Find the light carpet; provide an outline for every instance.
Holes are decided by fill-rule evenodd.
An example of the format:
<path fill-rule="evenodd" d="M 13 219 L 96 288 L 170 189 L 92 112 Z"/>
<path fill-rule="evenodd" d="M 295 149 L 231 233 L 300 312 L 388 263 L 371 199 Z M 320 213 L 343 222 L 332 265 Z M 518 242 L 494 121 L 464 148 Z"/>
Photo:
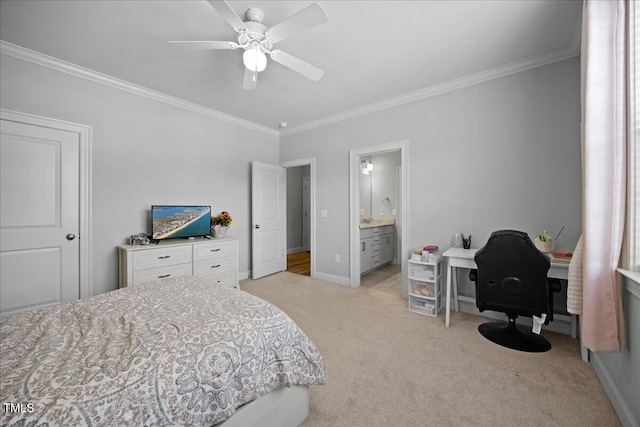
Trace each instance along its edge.
<path fill-rule="evenodd" d="M 257 280 L 242 280 L 241 288 L 274 304 L 286 312 L 307 334 L 322 353 L 326 368 L 326 385 L 310 387 L 310 413 L 303 426 L 570 426 L 619 426 L 620 422 L 590 364 L 581 360 L 578 341 L 562 334 L 542 331 L 554 347 L 547 353 L 525 353 L 501 347 L 483 338 L 476 330 L 485 318 L 452 311 L 451 326 L 446 329 L 442 312 L 437 318 L 423 316 L 409 311 L 399 292 L 389 292 L 388 285 L 381 290 L 369 287 L 349 288 L 286 272 L 282 272 Z"/>

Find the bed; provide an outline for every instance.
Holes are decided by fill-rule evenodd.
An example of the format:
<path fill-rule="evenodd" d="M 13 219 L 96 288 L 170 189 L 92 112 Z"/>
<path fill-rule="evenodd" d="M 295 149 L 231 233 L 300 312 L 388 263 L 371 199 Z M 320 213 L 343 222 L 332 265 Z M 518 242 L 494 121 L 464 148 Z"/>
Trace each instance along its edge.
<path fill-rule="evenodd" d="M 124 288 L 90 298 L 41 309 L 31 310 L 1 317 L 0 342 L 0 398 L 3 405 L 2 424 L 99 425 L 240 425 L 269 423 L 272 416 L 290 418 L 287 422 L 297 426 L 306 416 L 309 407 L 307 386 L 324 383 L 324 364 L 320 354 L 312 342 L 286 314 L 268 302 L 239 290 L 214 284 L 206 279 L 193 276 L 181 276 Z M 289 408 L 283 415 L 282 406 Z"/>

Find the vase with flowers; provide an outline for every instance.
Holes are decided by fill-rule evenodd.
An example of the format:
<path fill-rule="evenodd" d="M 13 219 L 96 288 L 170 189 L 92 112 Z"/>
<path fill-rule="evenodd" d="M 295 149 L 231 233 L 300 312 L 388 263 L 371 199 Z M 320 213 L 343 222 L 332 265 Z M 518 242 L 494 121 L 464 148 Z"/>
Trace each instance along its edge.
<path fill-rule="evenodd" d="M 228 229 L 232 223 L 232 219 L 229 213 L 223 210 L 217 217 L 212 216 L 211 221 L 211 228 L 212 234 L 215 238 L 224 237 Z"/>

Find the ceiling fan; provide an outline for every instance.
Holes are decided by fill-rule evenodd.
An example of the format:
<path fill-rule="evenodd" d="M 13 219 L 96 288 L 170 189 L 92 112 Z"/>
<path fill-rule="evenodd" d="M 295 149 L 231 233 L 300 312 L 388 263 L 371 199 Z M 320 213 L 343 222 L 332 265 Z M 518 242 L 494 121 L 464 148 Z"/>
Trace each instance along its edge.
<path fill-rule="evenodd" d="M 281 22 L 270 28 L 262 24 L 264 14 L 260 9 L 254 8 L 248 9 L 245 14 L 246 21 L 242 20 L 225 0 L 207 0 L 233 28 L 238 34 L 238 41 L 170 41 L 169 43 L 181 44 L 196 49 L 244 49 L 243 62 L 245 66 L 243 89 L 255 89 L 257 82 L 257 75 L 266 68 L 267 62 L 266 53 L 275 61 L 293 70 L 314 81 L 318 81 L 323 76 L 324 71 L 292 55 L 277 49 L 273 49 L 273 45 L 296 34 L 314 27 L 328 21 L 328 17 L 324 9 L 319 3 L 314 3 Z"/>

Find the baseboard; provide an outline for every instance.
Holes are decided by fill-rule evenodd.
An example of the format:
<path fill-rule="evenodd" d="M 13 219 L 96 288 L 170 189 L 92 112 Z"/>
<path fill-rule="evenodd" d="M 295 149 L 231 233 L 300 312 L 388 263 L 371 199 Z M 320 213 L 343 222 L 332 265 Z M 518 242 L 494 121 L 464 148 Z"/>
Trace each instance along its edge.
<path fill-rule="evenodd" d="M 322 280 L 328 282 L 345 286 L 350 287 L 350 281 L 348 277 L 337 276 L 325 273 L 317 272 L 316 270 L 314 277 L 315 279 Z"/>
<path fill-rule="evenodd" d="M 247 279 L 251 277 L 250 274 L 252 272 L 248 271 L 243 271 L 245 272 L 239 272 L 239 276 L 237 280 L 239 281 L 242 280 Z"/>
<path fill-rule="evenodd" d="M 600 356 L 595 352 L 590 352 L 590 361 L 593 368 L 608 397 L 611 402 L 622 425 L 631 427 L 640 425 L 640 420 L 636 420 L 632 412 L 629 408 L 629 403 L 625 401 L 623 396 L 618 389 L 608 372 Z"/>
<path fill-rule="evenodd" d="M 303 252 L 305 251 L 304 247 L 299 247 L 295 248 L 291 248 L 287 249 L 287 254 L 289 254 Z"/>

